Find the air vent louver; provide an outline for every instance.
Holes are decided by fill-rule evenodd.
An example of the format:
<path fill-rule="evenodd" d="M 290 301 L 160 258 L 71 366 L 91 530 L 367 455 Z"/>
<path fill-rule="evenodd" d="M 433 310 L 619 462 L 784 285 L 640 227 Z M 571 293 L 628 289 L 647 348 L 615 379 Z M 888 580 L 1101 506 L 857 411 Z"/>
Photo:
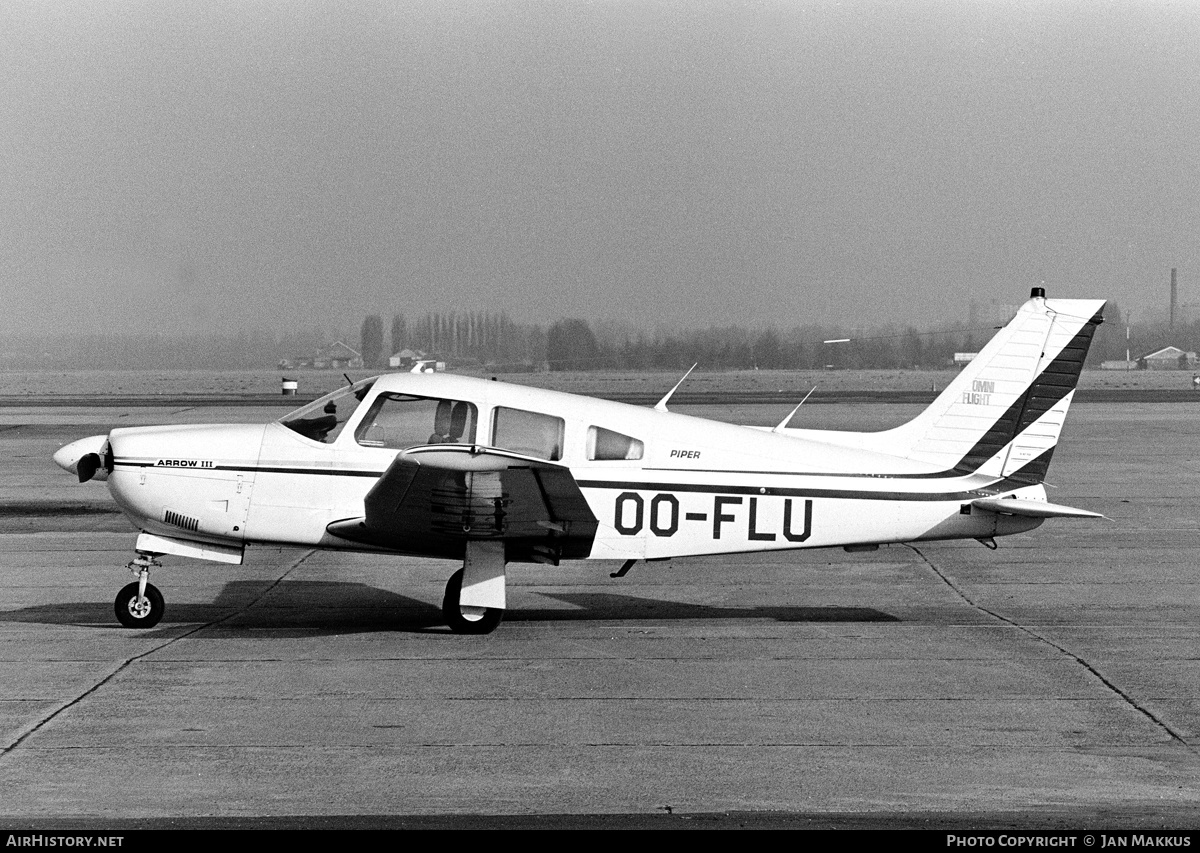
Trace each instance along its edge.
<path fill-rule="evenodd" d="M 191 531 L 197 531 L 199 526 L 199 520 L 195 518 L 189 517 L 173 511 L 167 508 L 164 512 L 164 519 L 165 523 Z"/>

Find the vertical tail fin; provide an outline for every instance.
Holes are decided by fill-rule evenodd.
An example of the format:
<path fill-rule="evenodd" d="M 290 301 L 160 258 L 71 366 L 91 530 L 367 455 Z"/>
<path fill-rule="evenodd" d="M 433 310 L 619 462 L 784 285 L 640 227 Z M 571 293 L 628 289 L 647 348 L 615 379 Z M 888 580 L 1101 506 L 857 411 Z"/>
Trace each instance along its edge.
<path fill-rule="evenodd" d="M 880 451 L 938 465 L 959 474 L 978 473 L 1033 483 L 1043 482 L 1096 327 L 1102 322 L 1103 300 L 1047 300 L 1040 288 L 1035 288 L 1031 299 L 921 415 L 901 427 L 877 435 L 869 443 Z"/>

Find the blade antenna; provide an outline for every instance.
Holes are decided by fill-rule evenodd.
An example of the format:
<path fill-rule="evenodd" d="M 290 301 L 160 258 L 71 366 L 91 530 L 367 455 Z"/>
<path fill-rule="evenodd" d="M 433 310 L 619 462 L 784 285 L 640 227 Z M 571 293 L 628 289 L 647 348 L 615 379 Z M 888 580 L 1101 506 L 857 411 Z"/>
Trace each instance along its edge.
<path fill-rule="evenodd" d="M 655 411 L 667 412 L 667 402 L 675 392 L 683 383 L 699 363 L 695 363 L 674 386 L 654 407 Z"/>
<path fill-rule="evenodd" d="M 815 391 L 817 386 L 814 386 L 794 408 L 771 432 L 780 433 L 792 419 L 799 409 Z"/>

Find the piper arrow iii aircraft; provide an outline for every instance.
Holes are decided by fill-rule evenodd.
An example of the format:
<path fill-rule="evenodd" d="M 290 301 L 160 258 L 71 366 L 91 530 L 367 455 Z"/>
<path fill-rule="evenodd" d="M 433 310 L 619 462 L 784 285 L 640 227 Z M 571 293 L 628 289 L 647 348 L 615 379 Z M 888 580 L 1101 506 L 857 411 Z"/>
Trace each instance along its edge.
<path fill-rule="evenodd" d="M 442 612 L 455 633 L 492 632 L 505 612 L 506 565 L 592 559 L 625 561 L 616 578 L 638 561 L 726 553 L 833 547 L 868 551 L 884 543 L 973 538 L 994 549 L 996 537 L 1032 530 L 1050 517 L 1101 517 L 1095 513 L 1048 502 L 1043 484 L 1094 330 L 1102 320 L 1103 301 L 1046 299 L 1042 287 L 921 415 L 894 429 L 871 433 L 787 428 L 794 411 L 774 429 L 737 426 L 668 412 L 669 393 L 653 409 L 455 375 L 401 373 L 358 381 L 268 424 L 123 428 L 67 444 L 53 458 L 82 481 L 106 481 L 115 501 L 140 531 L 129 567 L 139 577 L 115 598 L 116 616 L 127 627 L 151 627 L 164 615 L 164 598 L 147 579 L 161 554 L 240 564 L 247 546 L 266 545 L 383 552 L 462 561 L 446 586 Z"/>

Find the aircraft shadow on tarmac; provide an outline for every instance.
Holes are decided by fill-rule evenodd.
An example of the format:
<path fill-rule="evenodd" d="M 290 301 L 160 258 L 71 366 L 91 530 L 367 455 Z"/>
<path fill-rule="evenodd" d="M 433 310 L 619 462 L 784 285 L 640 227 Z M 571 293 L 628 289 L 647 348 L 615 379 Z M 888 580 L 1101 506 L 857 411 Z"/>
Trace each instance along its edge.
<path fill-rule="evenodd" d="M 163 623 L 156 629 L 140 632 L 142 636 L 173 636 L 183 627 L 209 625 L 227 636 L 261 636 L 266 629 L 276 636 L 311 636 L 323 633 L 372 632 L 449 633 L 439 608 L 431 603 L 355 582 L 288 581 L 272 587 L 268 582 L 229 581 L 212 603 L 172 603 L 168 597 Z M 534 592 L 538 595 L 571 605 L 573 609 L 519 606 L 506 612 L 505 623 L 671 620 L 731 620 L 766 619 L 781 622 L 897 622 L 897 617 L 872 608 L 840 606 L 723 606 L 688 603 L 610 593 Z M 0 621 L 117 628 L 111 601 L 44 604 L 0 613 Z"/>

